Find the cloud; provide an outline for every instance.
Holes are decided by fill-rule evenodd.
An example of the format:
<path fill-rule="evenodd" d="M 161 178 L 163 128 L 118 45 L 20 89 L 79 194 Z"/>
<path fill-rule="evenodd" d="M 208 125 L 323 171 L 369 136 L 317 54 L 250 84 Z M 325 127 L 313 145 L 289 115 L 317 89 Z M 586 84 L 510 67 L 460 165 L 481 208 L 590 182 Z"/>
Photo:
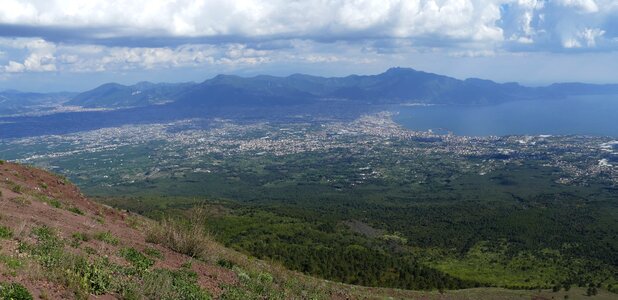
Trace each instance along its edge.
<path fill-rule="evenodd" d="M 80 29 L 93 40 L 133 37 L 200 38 L 224 37 L 246 39 L 299 38 L 333 39 L 387 37 L 394 38 L 412 38 L 432 35 L 438 37 L 482 41 L 501 40 L 501 29 L 494 24 L 500 17 L 500 1 L 484 0 L 362 0 L 350 1 L 340 0 L 322 1 L 254 0 L 232 1 L 198 0 L 137 0 L 133 1 L 95 0 L 40 0 L 24 1 L 7 0 L 0 8 L 0 23 L 6 26 L 20 26 L 21 31 L 27 31 L 25 27 L 39 27 L 58 38 L 62 35 L 69 37 L 79 35 Z"/>
<path fill-rule="evenodd" d="M 55 54 L 56 48 L 54 44 L 41 39 L 2 39 L 0 42 L 0 46 L 18 49 L 22 49 L 28 53 L 22 62 L 11 60 L 8 63 L 4 68 L 4 72 L 15 73 L 29 71 L 37 72 L 56 71 L 55 59 L 56 60 Z"/>
<path fill-rule="evenodd" d="M 92 72 L 108 70 L 158 69 L 206 66 L 252 66 L 283 62 L 323 64 L 337 62 L 371 63 L 389 57 L 395 59 L 420 53 L 440 53 L 450 57 L 488 57 L 505 52 L 517 53 L 546 52 L 553 53 L 612 52 L 618 50 L 618 11 L 618 0 L 315 0 L 311 1 L 261 0 L 220 1 L 216 0 L 3 0 L 0 11 L 0 49 L 4 54 L 0 59 L 0 71 L 7 73 L 32 72 Z"/>
<path fill-rule="evenodd" d="M 268 62 L 272 51 L 250 48 L 242 44 L 230 44 L 212 45 L 200 44 L 196 45 L 190 44 L 181 45 L 176 47 L 109 47 L 97 45 L 84 45 L 58 44 L 39 39 L 24 38 L 14 39 L 0 38 L 0 47 L 22 51 L 23 60 L 9 60 L 2 68 L 5 72 L 14 73 L 30 71 L 34 72 L 53 71 L 90 72 L 113 70 L 148 69 L 156 69 L 204 65 L 253 65 Z"/>

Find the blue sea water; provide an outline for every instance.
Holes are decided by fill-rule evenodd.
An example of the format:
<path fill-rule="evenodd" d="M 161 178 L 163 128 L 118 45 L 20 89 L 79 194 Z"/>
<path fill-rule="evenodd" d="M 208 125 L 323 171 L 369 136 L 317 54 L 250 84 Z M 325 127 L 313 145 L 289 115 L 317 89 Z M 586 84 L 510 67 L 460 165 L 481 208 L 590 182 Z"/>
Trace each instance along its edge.
<path fill-rule="evenodd" d="M 496 105 L 478 106 L 439 105 L 431 106 L 400 106 L 395 109 L 400 113 L 393 119 L 407 128 L 414 130 L 430 130 L 444 132 L 450 131 L 458 135 L 476 136 L 503 135 L 585 135 L 618 137 L 618 95 L 604 95 L 600 96 L 581 96 L 555 100 L 543 100 L 510 102 Z"/>

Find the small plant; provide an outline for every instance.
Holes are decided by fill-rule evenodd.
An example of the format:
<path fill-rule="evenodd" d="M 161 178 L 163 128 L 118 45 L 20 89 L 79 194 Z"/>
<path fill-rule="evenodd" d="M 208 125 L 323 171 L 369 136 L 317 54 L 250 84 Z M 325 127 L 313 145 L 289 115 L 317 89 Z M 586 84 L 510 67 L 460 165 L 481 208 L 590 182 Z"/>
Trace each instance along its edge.
<path fill-rule="evenodd" d="M 78 215 L 84 215 L 84 212 L 82 211 L 78 208 L 74 206 L 71 207 L 67 209 L 67 210 L 74 213 Z"/>
<path fill-rule="evenodd" d="M 5 239 L 11 238 L 12 237 L 12 233 L 11 229 L 5 226 L 0 226 L 0 238 Z"/>
<path fill-rule="evenodd" d="M 100 232 L 94 235 L 94 237 L 95 239 L 106 243 L 112 245 L 117 245 L 119 244 L 119 240 L 109 232 Z"/>
<path fill-rule="evenodd" d="M 137 250 L 133 248 L 126 248 L 121 250 L 121 256 L 131 263 L 134 268 L 138 271 L 138 273 L 146 271 L 154 265 L 155 261 Z"/>
<path fill-rule="evenodd" d="M 47 184 L 43 182 L 44 183 L 40 183 L 40 187 L 44 189 L 48 189 L 48 185 Z"/>
<path fill-rule="evenodd" d="M 32 300 L 33 297 L 30 293 L 27 288 L 22 285 L 18 283 L 9 283 L 11 284 L 0 283 L 0 299 L 19 300 Z"/>
<path fill-rule="evenodd" d="M 0 165 L 4 165 L 5 164 L 5 160 L 0 160 Z"/>

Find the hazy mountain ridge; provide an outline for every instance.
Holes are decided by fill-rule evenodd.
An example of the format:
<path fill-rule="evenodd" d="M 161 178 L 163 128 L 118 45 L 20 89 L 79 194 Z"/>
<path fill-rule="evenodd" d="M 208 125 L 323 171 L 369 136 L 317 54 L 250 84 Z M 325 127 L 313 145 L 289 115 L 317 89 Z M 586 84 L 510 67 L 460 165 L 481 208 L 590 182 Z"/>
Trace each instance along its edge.
<path fill-rule="evenodd" d="M 57 105 L 67 101 L 74 97 L 75 93 L 66 92 L 46 93 L 24 92 L 13 90 L 0 91 L 0 115 L 5 115 L 16 114 L 31 111 L 33 106 L 46 106 Z"/>
<path fill-rule="evenodd" d="M 145 106 L 173 100 L 181 91 L 194 85 L 193 83 L 162 83 L 140 82 L 134 85 L 128 86 L 115 83 L 110 83 L 104 84 L 96 88 L 79 94 L 72 98 L 67 104 L 91 108 L 115 108 L 122 107 Z"/>
<path fill-rule="evenodd" d="M 147 83 L 125 86 L 114 84 L 106 84 L 76 96 L 69 104 L 93 107 L 145 106 L 158 99 L 174 100 L 184 104 L 211 105 L 287 105 L 305 104 L 325 99 L 342 99 L 370 104 L 395 104 L 412 101 L 421 103 L 442 104 L 458 104 L 471 105 L 500 103 L 510 101 L 563 97 L 571 95 L 594 94 L 618 94 L 618 85 L 614 84 L 557 83 L 546 87 L 528 87 L 515 83 L 499 83 L 489 80 L 473 78 L 462 80 L 438 74 L 423 72 L 408 68 L 392 68 L 378 75 L 352 75 L 344 77 L 323 77 L 300 74 L 295 74 L 285 77 L 262 75 L 251 77 L 243 77 L 232 75 L 220 75 L 198 84 L 155 84 Z"/>

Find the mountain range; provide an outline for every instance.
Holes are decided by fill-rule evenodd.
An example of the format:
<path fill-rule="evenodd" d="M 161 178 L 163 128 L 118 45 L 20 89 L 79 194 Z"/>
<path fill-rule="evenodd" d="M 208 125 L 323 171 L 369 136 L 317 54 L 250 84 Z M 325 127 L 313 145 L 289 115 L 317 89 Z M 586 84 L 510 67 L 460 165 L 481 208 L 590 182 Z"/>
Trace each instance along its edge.
<path fill-rule="evenodd" d="M 55 113 L 42 116 L 26 116 L 0 117 L 0 137 L 5 138 L 66 133 L 126 124 L 164 122 L 177 119 L 219 117 L 233 119 L 289 120 L 304 116 L 337 119 L 354 118 L 361 114 L 409 103 L 461 105 L 486 105 L 525 100 L 536 101 L 565 98 L 569 96 L 618 94 L 618 84 L 601 85 L 578 83 L 558 83 L 543 87 L 528 87 L 515 83 L 498 83 L 488 80 L 473 78 L 463 80 L 407 68 L 392 68 L 383 73 L 375 75 L 354 75 L 330 78 L 298 74 L 282 77 L 262 75 L 251 77 L 220 75 L 200 83 L 158 83 L 142 82 L 128 86 L 115 83 L 108 83 L 86 92 L 75 94 L 65 93 L 47 94 L 21 93 L 12 91 L 0 93 L 0 101 L 4 101 L 0 110 L 1 115 L 27 112 L 35 102 L 43 99 L 54 100 L 56 104 L 91 109 L 105 109 L 105 111 L 90 111 Z M 26 106 L 15 105 L 20 102 Z"/>
<path fill-rule="evenodd" d="M 498 83 L 488 80 L 473 78 L 461 80 L 446 76 L 414 70 L 409 68 L 392 68 L 378 75 L 335 77 L 330 78 L 298 74 L 282 77 L 262 75 L 248 78 L 230 75 L 220 75 L 200 83 L 184 83 L 174 84 L 141 82 L 135 85 L 127 86 L 113 83 L 105 84 L 94 89 L 77 95 L 67 104 L 88 107 L 111 108 L 134 106 L 145 106 L 162 102 L 178 102 L 182 104 L 215 105 L 292 105 L 328 101 L 349 101 L 370 104 L 398 104 L 408 102 L 440 104 L 491 104 L 519 100 L 529 100 L 547 98 L 558 98 L 572 95 L 593 94 L 618 94 L 618 84 L 601 85 L 578 83 L 559 83 L 544 87 L 527 87 L 514 83 Z"/>

